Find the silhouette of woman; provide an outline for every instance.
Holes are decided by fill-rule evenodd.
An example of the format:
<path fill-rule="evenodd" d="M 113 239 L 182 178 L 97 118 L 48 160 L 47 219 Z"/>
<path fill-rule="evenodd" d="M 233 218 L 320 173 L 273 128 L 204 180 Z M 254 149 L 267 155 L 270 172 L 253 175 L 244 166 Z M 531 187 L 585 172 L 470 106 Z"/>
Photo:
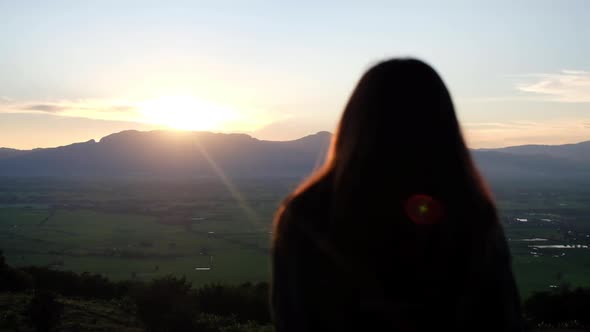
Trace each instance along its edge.
<path fill-rule="evenodd" d="M 395 59 L 375 65 L 361 79 L 349 100 L 333 139 L 327 160 L 321 169 L 286 199 L 276 216 L 273 235 L 273 257 L 272 308 L 277 332 L 299 331 L 518 331 L 521 327 L 520 300 L 513 276 L 509 249 L 492 198 L 465 145 L 450 96 L 442 80 L 430 66 L 415 59 Z"/>

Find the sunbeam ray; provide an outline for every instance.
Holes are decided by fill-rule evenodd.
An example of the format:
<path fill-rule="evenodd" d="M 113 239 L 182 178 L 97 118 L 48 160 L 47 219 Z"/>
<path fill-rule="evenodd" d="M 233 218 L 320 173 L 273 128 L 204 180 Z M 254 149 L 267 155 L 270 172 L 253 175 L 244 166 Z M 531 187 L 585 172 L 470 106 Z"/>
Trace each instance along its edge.
<path fill-rule="evenodd" d="M 195 140 L 195 147 L 200 151 L 202 155 L 222 182 L 232 196 L 236 201 L 240 207 L 244 212 L 248 221 L 252 223 L 257 229 L 263 229 L 264 227 L 260 221 L 260 216 L 250 206 L 244 197 L 230 179 L 218 165 L 205 148 L 198 140 Z"/>

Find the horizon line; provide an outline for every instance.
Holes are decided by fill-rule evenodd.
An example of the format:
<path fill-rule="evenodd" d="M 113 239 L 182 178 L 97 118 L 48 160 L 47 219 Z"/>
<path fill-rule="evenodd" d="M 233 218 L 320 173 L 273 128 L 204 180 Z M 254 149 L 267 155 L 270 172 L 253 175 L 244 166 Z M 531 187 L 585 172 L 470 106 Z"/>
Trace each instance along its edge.
<path fill-rule="evenodd" d="M 30 151 L 48 149 L 54 149 L 72 145 L 91 142 L 100 143 L 105 138 L 114 135 L 116 135 L 128 132 L 148 133 L 161 132 L 166 132 L 178 134 L 205 134 L 228 135 L 244 135 L 256 140 L 264 142 L 291 142 L 300 140 L 304 138 L 321 134 L 328 134 L 333 137 L 333 133 L 327 130 L 322 130 L 299 137 L 299 138 L 283 140 L 270 140 L 257 138 L 250 133 L 244 132 L 224 132 L 201 130 L 190 130 L 168 129 L 141 130 L 133 129 L 128 129 L 109 134 L 97 139 L 93 138 L 85 141 L 76 141 L 63 145 L 44 147 L 38 147 L 27 149 L 21 149 L 4 146 L 0 146 L 0 149 L 23 151 Z M 586 140 L 559 144 L 549 144 L 533 143 L 527 144 L 509 145 L 497 147 L 483 147 L 473 148 L 468 146 L 468 149 L 473 150 L 493 150 L 516 147 L 529 146 L 554 146 L 573 145 L 588 142 L 590 142 L 590 139 Z"/>

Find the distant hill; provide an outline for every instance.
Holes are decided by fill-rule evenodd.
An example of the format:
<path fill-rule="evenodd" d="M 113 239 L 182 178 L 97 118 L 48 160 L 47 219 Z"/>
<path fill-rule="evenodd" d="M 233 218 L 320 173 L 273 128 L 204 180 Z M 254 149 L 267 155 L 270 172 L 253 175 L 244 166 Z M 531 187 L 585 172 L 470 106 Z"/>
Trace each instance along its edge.
<path fill-rule="evenodd" d="M 22 154 L 28 152 L 26 151 L 18 150 L 16 149 L 4 148 L 0 148 L 0 159 L 12 157 Z"/>
<path fill-rule="evenodd" d="M 590 162 L 590 141 L 573 144 L 555 145 L 526 145 L 514 146 L 496 149 L 482 149 L 479 151 L 492 151 L 501 152 L 519 155 L 532 156 L 547 156 L 566 159 L 576 161 L 581 161 Z"/>
<path fill-rule="evenodd" d="M 544 180 L 567 180 L 590 179 L 590 162 L 582 161 L 577 161 L 545 155 L 536 154 L 532 155 L 513 153 L 500 152 L 495 150 L 473 150 L 472 154 L 479 168 L 486 177 L 492 180 L 531 180 L 535 181 Z"/>
<path fill-rule="evenodd" d="M 244 134 L 221 134 L 204 132 L 148 131 L 123 131 L 103 138 L 98 142 L 93 140 L 54 148 L 28 150 L 0 149 L 0 176 L 153 176 L 176 177 L 206 177 L 217 176 L 219 172 L 232 177 L 302 177 L 311 173 L 324 159 L 331 137 L 329 132 L 321 132 L 291 141 L 263 141 Z M 492 179 L 590 179 L 590 142 L 552 146 L 530 145 L 491 149 L 473 150 L 473 156 L 484 175 Z"/>
<path fill-rule="evenodd" d="M 556 145 L 523 145 L 492 149 L 479 149 L 473 151 L 474 157 L 485 175 L 494 179 L 521 179 L 525 180 L 548 179 L 590 180 L 590 141 L 572 144 Z"/>
<path fill-rule="evenodd" d="M 201 177 L 214 176 L 220 171 L 229 176 L 246 177 L 270 177 L 301 176 L 311 173 L 315 167 L 323 161 L 331 136 L 329 132 L 321 132 L 291 141 L 263 141 L 244 134 L 221 134 L 202 132 L 152 131 L 147 132 L 133 131 L 123 131 L 103 138 L 98 142 L 93 140 L 54 148 L 38 149 L 26 151 L 3 149 L 0 153 L 0 176 L 168 176 L 179 177 L 194 176 Z"/>

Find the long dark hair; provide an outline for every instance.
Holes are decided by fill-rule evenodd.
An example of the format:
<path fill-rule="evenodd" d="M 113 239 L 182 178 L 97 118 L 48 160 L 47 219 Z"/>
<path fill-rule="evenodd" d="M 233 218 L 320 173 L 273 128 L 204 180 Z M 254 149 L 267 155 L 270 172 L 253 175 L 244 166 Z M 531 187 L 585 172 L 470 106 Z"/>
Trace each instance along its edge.
<path fill-rule="evenodd" d="M 359 220 L 375 220 L 367 217 L 397 217 L 389 223 L 402 223 L 409 218 L 403 206 L 412 195 L 421 194 L 432 197 L 441 203 L 445 212 L 441 222 L 451 223 L 455 226 L 482 229 L 497 221 L 493 198 L 473 162 L 463 138 L 450 95 L 439 75 L 428 65 L 416 59 L 393 59 L 376 65 L 366 72 L 359 82 L 347 103 L 324 165 L 297 189 L 283 204 L 281 211 L 294 202 L 306 200 L 306 196 L 320 188 L 326 191 L 319 199 L 325 201 L 322 206 L 330 208 L 330 218 L 335 227 L 350 222 L 358 224 Z"/>
<path fill-rule="evenodd" d="M 491 233 L 499 225 L 493 198 L 474 164 L 463 138 L 450 95 L 439 75 L 428 65 L 416 59 L 394 59 L 377 64 L 363 75 L 347 103 L 324 165 L 285 200 L 275 220 L 273 249 L 278 253 L 290 234 L 301 234 L 319 249 L 306 260 L 320 267 L 330 264 L 339 270 L 334 279 L 348 279 L 344 288 L 358 295 L 363 292 L 355 287 L 370 285 L 375 293 L 390 299 L 404 299 L 413 303 L 441 303 L 450 297 L 457 298 L 484 279 L 482 265 L 488 262 L 484 257 L 490 253 Z M 430 218 L 424 218 L 414 212 L 422 207 Z"/>

